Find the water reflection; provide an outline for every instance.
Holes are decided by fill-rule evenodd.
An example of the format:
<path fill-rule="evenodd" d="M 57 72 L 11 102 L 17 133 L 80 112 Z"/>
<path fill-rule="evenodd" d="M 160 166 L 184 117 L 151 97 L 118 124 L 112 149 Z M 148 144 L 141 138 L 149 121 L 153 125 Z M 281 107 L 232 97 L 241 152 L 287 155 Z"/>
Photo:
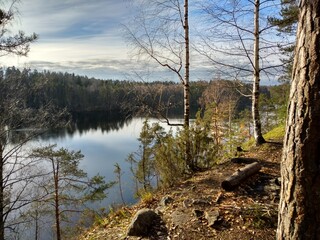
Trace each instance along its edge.
<path fill-rule="evenodd" d="M 73 123 L 68 128 L 62 129 L 49 130 L 28 143 L 30 147 L 34 147 L 44 146 L 52 144 L 57 144 L 57 148 L 66 148 L 70 150 L 81 150 L 84 157 L 79 166 L 82 169 L 87 173 L 90 178 L 98 174 L 105 177 L 106 182 L 117 180 L 114 171 L 116 163 L 120 165 L 122 173 L 122 187 L 125 204 L 131 204 L 137 201 L 134 197 L 136 188 L 130 168 L 130 163 L 125 160 L 129 154 L 138 150 L 139 144 L 138 138 L 144 122 L 144 118 L 135 118 L 129 119 L 122 116 L 113 116 L 102 113 L 96 114 L 75 115 Z M 108 210 L 111 205 L 118 204 L 122 202 L 119 190 L 119 186 L 117 185 L 108 190 L 108 194 L 106 199 L 98 203 L 94 203 L 91 207 L 97 209 L 104 208 Z M 22 130 L 11 132 L 12 138 L 18 141 L 19 137 L 43 130 L 29 129 L 22 129 Z M 151 122 L 156 122 L 156 119 L 150 119 Z M 165 123 L 162 127 L 166 127 Z M 49 229 L 46 234 L 51 231 Z M 47 238 L 39 238 L 42 240 Z"/>
<path fill-rule="evenodd" d="M 122 128 L 126 125 L 128 125 L 132 119 L 127 117 L 120 113 L 114 113 L 100 112 L 97 112 L 93 113 L 74 113 L 72 114 L 73 122 L 73 130 L 76 130 L 82 133 L 91 129 L 98 130 L 99 128 L 102 132 L 107 131 L 115 130 L 117 131 Z"/>

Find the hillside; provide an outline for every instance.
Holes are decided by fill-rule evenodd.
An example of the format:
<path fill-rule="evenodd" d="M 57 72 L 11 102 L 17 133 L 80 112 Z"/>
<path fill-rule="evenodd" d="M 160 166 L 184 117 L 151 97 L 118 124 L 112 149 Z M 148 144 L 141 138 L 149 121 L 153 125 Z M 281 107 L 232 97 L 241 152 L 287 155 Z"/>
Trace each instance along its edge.
<path fill-rule="evenodd" d="M 81 236 L 80 240 L 108 239 L 112 240 L 121 239 L 135 240 L 140 239 L 183 239 L 187 240 L 212 239 L 249 239 L 270 240 L 275 238 L 280 185 L 279 181 L 282 144 L 280 138 L 276 139 L 269 139 L 269 142 L 259 147 L 254 147 L 240 153 L 241 159 L 236 163 L 230 161 L 219 164 L 213 169 L 198 173 L 191 178 L 169 189 L 160 190 L 154 195 L 147 196 L 137 205 L 120 209 L 110 214 L 108 218 L 104 219 Z M 128 237 L 126 233 L 131 220 L 136 212 L 144 207 L 155 210 L 161 217 L 161 221 L 156 224 L 147 237 Z M 253 161 L 258 161 L 262 167 L 259 173 L 255 174 L 233 191 L 225 191 L 220 186 L 222 181 L 240 168 Z"/>

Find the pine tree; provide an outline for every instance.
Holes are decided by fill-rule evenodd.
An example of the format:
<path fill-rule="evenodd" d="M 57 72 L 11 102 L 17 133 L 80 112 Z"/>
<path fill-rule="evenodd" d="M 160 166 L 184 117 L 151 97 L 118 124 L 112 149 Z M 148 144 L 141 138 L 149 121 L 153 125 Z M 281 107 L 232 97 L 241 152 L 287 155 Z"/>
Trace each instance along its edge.
<path fill-rule="evenodd" d="M 32 157 L 44 162 L 46 167 L 44 168 L 48 171 L 43 175 L 47 177 L 40 182 L 39 183 L 39 189 L 43 190 L 42 202 L 46 203 L 48 207 L 53 206 L 53 210 L 55 218 L 56 238 L 58 240 L 62 239 L 62 228 L 61 224 L 63 219 L 65 220 L 70 218 L 73 213 L 79 213 L 83 211 L 83 203 L 90 201 L 96 201 L 104 199 L 106 195 L 105 191 L 113 185 L 113 183 L 105 183 L 104 178 L 98 175 L 91 178 L 88 178 L 86 173 L 79 168 L 79 164 L 83 157 L 80 151 L 70 151 L 64 148 L 56 149 L 54 144 L 46 147 L 34 149 Z"/>
<path fill-rule="evenodd" d="M 280 35 L 289 36 L 295 36 L 296 33 L 299 14 L 298 0 L 281 0 L 281 5 L 280 16 L 279 18 L 273 17 L 269 18 L 269 22 L 274 26 L 276 26 L 278 31 L 279 31 Z M 292 68 L 294 56 L 294 52 L 295 44 L 293 41 L 291 44 L 283 46 L 279 46 L 282 52 L 286 57 L 282 61 L 285 67 L 285 74 L 279 79 L 285 81 L 291 79 Z"/>

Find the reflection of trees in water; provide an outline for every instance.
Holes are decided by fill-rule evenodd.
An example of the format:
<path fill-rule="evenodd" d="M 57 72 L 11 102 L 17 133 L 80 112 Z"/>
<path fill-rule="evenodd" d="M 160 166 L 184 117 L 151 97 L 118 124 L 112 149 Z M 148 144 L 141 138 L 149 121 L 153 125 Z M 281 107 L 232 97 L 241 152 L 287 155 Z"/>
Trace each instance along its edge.
<path fill-rule="evenodd" d="M 81 135 L 91 130 L 101 130 L 102 132 L 117 131 L 130 124 L 133 118 L 128 118 L 121 114 L 114 114 L 103 112 L 90 112 L 88 113 L 73 113 L 71 122 L 68 126 L 64 128 L 52 129 L 33 129 L 29 128 L 12 131 L 8 131 L 6 136 L 10 143 L 14 144 L 18 143 L 22 140 L 33 136 L 40 140 L 47 140 L 61 138 L 71 137 L 78 131 Z"/>
<path fill-rule="evenodd" d="M 126 125 L 132 120 L 127 118 L 122 114 L 120 113 L 97 112 L 91 112 L 89 113 L 73 113 L 72 116 L 73 120 L 72 124 L 74 129 L 79 131 L 80 133 L 81 134 L 86 132 L 91 129 L 95 130 L 100 129 L 101 129 L 103 133 L 104 131 L 108 132 L 112 130 L 116 130 L 117 131 L 122 128 Z"/>
<path fill-rule="evenodd" d="M 86 113 L 72 113 L 72 120 L 68 127 L 59 129 L 52 129 L 43 134 L 39 138 L 42 140 L 48 140 L 52 138 L 56 139 L 57 138 L 64 138 L 68 136 L 71 137 L 73 136 L 75 132 L 79 132 L 80 135 L 85 133 L 91 130 L 101 130 L 102 132 L 117 131 L 121 129 L 126 125 L 130 124 L 132 118 L 127 118 L 123 115 L 118 113 L 117 114 L 113 114 L 105 112 L 90 112 Z"/>
<path fill-rule="evenodd" d="M 117 113 L 103 112 L 83 112 L 79 113 L 71 113 L 72 120 L 68 126 L 63 128 L 49 129 L 34 129 L 28 128 L 15 131 L 9 131 L 7 137 L 11 143 L 16 143 L 27 137 L 30 137 L 31 134 L 39 140 L 44 140 L 46 141 L 51 140 L 62 139 L 68 137 L 72 137 L 77 131 L 81 135 L 86 133 L 92 130 L 101 130 L 102 132 L 117 131 L 130 124 L 132 120 L 132 117 L 128 117 L 123 114 L 116 112 Z M 171 118 L 180 118 L 182 114 L 177 114 L 176 112 L 172 112 L 169 116 Z"/>

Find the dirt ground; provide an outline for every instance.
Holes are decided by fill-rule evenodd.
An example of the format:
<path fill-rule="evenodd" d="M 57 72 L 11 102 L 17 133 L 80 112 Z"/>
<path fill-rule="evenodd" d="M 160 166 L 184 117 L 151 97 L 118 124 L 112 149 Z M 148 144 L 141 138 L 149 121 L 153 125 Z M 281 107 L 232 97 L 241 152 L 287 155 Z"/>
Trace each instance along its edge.
<path fill-rule="evenodd" d="M 235 240 L 267 240 L 275 239 L 280 185 L 280 163 L 282 148 L 282 144 L 278 142 L 269 142 L 246 152 L 242 152 L 240 160 L 236 163 L 228 161 L 210 170 L 198 173 L 191 178 L 169 189 L 159 191 L 147 202 L 142 202 L 134 206 L 120 209 L 112 214 L 102 223 L 86 232 L 80 239 L 85 240 L 106 239 L 115 240 L 119 239 L 135 240 L 139 239 L 194 240 L 208 239 Z M 154 209 L 161 217 L 163 221 L 156 225 L 148 237 L 126 237 L 127 228 L 135 212 L 143 208 Z M 258 173 L 248 179 L 233 191 L 226 191 L 221 188 L 221 182 L 233 173 L 247 164 L 255 161 L 259 162 L 262 167 Z M 168 197 L 171 201 L 165 205 L 160 204 L 162 197 Z"/>

